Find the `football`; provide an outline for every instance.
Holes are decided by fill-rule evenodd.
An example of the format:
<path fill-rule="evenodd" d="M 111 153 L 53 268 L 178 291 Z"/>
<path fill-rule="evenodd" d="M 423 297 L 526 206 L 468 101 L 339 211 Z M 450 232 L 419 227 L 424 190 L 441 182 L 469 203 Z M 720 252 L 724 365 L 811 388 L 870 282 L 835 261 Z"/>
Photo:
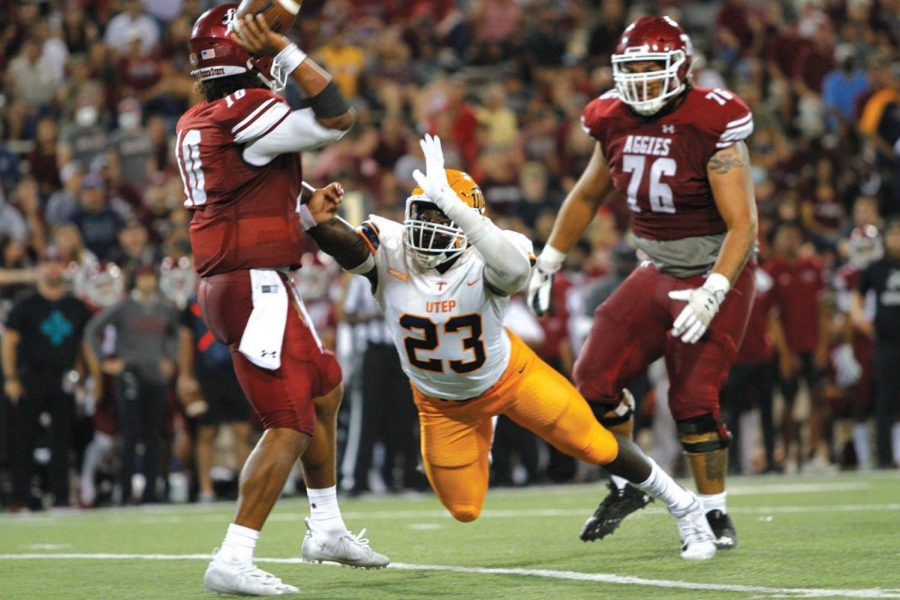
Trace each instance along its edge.
<path fill-rule="evenodd" d="M 290 29 L 295 22 L 303 0 L 242 0 L 235 13 L 235 19 L 240 19 L 247 15 L 263 15 L 272 30 L 283 34 Z"/>

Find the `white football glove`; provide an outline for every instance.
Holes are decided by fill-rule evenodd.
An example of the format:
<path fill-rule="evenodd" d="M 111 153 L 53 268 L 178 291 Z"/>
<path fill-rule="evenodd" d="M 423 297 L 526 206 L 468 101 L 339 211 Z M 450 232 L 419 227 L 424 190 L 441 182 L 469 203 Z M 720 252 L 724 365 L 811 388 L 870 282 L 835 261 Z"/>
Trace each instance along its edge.
<path fill-rule="evenodd" d="M 537 259 L 528 284 L 527 297 L 528 306 L 538 316 L 542 316 L 550 310 L 552 286 L 555 273 L 561 268 L 565 254 L 547 244 Z"/>
<path fill-rule="evenodd" d="M 673 335 L 680 338 L 683 343 L 695 344 L 705 333 L 730 288 L 730 282 L 726 277 L 718 273 L 711 273 L 702 287 L 669 292 L 668 297 L 673 300 L 684 301 L 688 303 L 675 320 L 672 331 Z"/>
<path fill-rule="evenodd" d="M 422 173 L 419 169 L 415 169 L 412 176 L 422 190 L 442 211 L 446 211 L 447 204 L 457 198 L 455 194 L 450 187 L 446 174 L 441 144 L 439 137 L 426 134 L 420 143 L 424 155 L 426 166 L 426 174 Z"/>

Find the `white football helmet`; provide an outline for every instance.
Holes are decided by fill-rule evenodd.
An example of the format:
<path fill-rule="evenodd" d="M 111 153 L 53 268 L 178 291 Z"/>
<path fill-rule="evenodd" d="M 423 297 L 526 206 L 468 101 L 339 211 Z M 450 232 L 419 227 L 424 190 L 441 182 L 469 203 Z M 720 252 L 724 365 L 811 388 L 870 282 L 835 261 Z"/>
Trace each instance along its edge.
<path fill-rule="evenodd" d="M 416 187 L 407 200 L 404 222 L 404 243 L 411 250 L 414 261 L 422 269 L 434 268 L 460 255 L 469 246 L 464 231 L 445 216 L 431 199 L 425 195 L 420 187 Z M 480 188 L 471 176 L 464 172 L 446 168 L 447 178 L 451 188 L 463 202 L 481 215 L 485 214 L 485 205 L 484 196 Z"/>

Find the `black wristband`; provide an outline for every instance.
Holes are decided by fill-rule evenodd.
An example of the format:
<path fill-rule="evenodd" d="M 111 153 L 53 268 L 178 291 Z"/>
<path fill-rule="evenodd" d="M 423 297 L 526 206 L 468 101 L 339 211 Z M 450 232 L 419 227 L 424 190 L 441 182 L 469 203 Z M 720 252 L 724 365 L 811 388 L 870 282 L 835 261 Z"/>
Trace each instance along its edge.
<path fill-rule="evenodd" d="M 350 110 L 350 105 L 344 97 L 337 86 L 334 81 L 330 81 L 320 93 L 313 97 L 309 98 L 309 103 L 317 118 L 331 118 L 339 116 Z"/>

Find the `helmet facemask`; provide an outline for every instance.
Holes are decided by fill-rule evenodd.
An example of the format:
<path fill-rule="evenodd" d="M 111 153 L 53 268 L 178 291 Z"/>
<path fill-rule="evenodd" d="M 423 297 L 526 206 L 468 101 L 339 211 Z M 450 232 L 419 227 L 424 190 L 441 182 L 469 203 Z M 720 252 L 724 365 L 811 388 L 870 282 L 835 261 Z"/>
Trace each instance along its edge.
<path fill-rule="evenodd" d="M 404 222 L 404 243 L 412 251 L 412 255 L 417 266 L 424 270 L 434 268 L 459 256 L 469 246 L 465 234 L 453 221 L 449 220 L 426 195 L 412 195 L 407 200 Z"/>
<path fill-rule="evenodd" d="M 646 116 L 653 115 L 663 108 L 667 102 L 682 92 L 686 86 L 685 78 L 679 73 L 688 59 L 685 51 L 680 49 L 662 52 L 651 52 L 645 47 L 626 48 L 624 53 L 612 55 L 612 61 L 614 81 L 620 98 L 639 114 Z M 660 65 L 662 69 L 639 72 L 633 72 L 630 67 L 636 63 L 645 63 L 654 61 Z M 655 87 L 660 88 L 653 94 Z"/>

